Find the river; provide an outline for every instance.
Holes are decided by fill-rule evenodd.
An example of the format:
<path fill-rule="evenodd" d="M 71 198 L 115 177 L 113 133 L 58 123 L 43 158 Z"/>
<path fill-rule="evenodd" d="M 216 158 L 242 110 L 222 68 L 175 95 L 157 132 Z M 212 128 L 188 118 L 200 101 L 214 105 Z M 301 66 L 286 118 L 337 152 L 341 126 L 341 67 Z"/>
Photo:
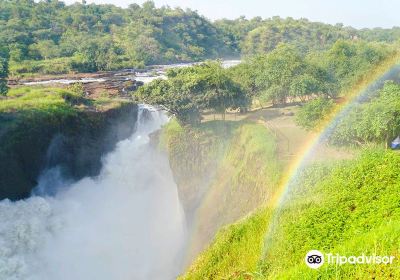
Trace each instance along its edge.
<path fill-rule="evenodd" d="M 156 79 L 166 79 L 166 71 L 171 68 L 189 67 L 203 62 L 198 62 L 196 63 L 184 63 L 176 64 L 160 65 L 156 65 L 150 66 L 148 70 L 142 71 L 137 71 L 133 69 L 123 69 L 123 70 L 106 73 L 102 73 L 99 77 L 83 77 L 75 79 L 57 78 L 53 79 L 45 79 L 25 80 L 27 81 L 21 80 L 20 83 L 24 85 L 35 85 L 58 84 L 66 84 L 81 83 L 85 84 L 90 83 L 103 83 L 113 79 L 123 80 L 128 81 L 128 80 L 137 81 L 141 82 L 145 84 L 150 82 Z M 222 67 L 227 68 L 232 67 L 239 64 L 242 61 L 238 60 L 222 60 Z"/>

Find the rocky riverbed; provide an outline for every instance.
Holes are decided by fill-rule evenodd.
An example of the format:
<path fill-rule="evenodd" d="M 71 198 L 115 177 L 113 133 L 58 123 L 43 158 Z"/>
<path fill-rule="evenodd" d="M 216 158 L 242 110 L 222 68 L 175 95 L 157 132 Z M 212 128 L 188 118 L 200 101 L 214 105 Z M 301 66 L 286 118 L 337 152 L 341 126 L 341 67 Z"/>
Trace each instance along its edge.
<path fill-rule="evenodd" d="M 9 86 L 32 86 L 41 85 L 62 87 L 77 83 L 81 83 L 84 87 L 87 96 L 94 97 L 99 97 L 103 95 L 112 96 L 124 95 L 130 91 L 134 91 L 139 87 L 156 79 L 166 79 L 166 71 L 171 68 L 182 67 L 188 67 L 199 63 L 187 63 L 164 65 L 158 65 L 150 66 L 145 69 L 124 69 L 116 71 L 89 73 L 78 73 L 58 75 L 49 75 L 37 77 L 17 79 L 9 79 Z M 223 60 L 222 65 L 227 68 L 234 66 L 240 63 L 240 60 Z"/>

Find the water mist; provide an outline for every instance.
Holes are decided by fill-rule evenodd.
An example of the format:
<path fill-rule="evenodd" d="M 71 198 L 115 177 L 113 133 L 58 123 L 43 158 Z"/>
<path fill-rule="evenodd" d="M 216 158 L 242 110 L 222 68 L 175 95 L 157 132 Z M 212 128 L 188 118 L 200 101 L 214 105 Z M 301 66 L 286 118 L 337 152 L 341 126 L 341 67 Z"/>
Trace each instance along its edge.
<path fill-rule="evenodd" d="M 139 110 L 138 122 L 136 131 L 129 139 L 119 142 L 116 149 L 105 157 L 100 175 L 95 178 L 86 178 L 74 183 L 58 184 L 57 193 L 53 196 L 34 196 L 26 200 L 14 202 L 6 200 L 0 202 L 0 279 L 59 280 L 84 279 L 108 280 L 113 279 L 173 279 L 180 271 L 182 252 L 185 239 L 185 220 L 167 157 L 149 144 L 149 135 L 158 129 L 169 120 L 165 114 L 142 106 Z M 63 179 L 57 178 L 58 170 L 50 170 L 41 177 L 37 193 L 46 193 L 46 189 L 54 182 Z"/>

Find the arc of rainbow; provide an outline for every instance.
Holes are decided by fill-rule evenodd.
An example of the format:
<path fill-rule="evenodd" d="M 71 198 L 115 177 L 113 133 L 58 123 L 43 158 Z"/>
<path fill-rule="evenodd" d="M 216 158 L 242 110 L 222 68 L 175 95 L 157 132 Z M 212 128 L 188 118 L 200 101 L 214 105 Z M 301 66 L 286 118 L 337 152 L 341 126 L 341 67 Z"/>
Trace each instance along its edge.
<path fill-rule="evenodd" d="M 264 258 L 271 244 L 274 229 L 277 223 L 279 217 L 279 213 L 283 206 L 286 196 L 295 185 L 296 180 L 306 166 L 308 161 L 315 151 L 318 146 L 331 136 L 336 126 L 343 117 L 347 115 L 353 108 L 367 97 L 374 90 L 380 87 L 386 80 L 390 79 L 394 69 L 400 72 L 400 53 L 396 53 L 379 65 L 366 77 L 356 84 L 351 91 L 347 92 L 344 102 L 340 105 L 336 106 L 332 113 L 326 118 L 323 121 L 316 133 L 303 146 L 301 150 L 291 163 L 281 180 L 278 189 L 273 198 L 269 202 L 268 206 L 272 211 L 272 215 L 266 233 L 264 240 L 264 246 L 262 256 Z"/>

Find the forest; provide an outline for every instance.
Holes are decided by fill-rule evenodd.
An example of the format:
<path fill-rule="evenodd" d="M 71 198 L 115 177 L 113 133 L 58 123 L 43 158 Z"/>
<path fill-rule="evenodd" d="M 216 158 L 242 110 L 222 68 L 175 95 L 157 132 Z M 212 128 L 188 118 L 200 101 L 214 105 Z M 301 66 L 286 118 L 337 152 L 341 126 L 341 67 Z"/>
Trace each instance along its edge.
<path fill-rule="evenodd" d="M 32 0 L 18 0 L 14 1 L 0 0 L 0 45 L 8 47 L 10 62 L 10 76 L 19 76 L 29 73 L 52 74 L 75 72 L 88 72 L 140 67 L 153 64 L 195 61 L 220 58 L 233 58 L 256 55 L 271 51 L 281 43 L 289 43 L 297 47 L 303 55 L 312 50 L 327 50 L 338 40 L 385 42 L 389 43 L 396 42 L 400 36 L 400 29 L 396 27 L 391 29 L 365 29 L 359 30 L 339 24 L 331 25 L 300 19 L 274 17 L 267 19 L 259 18 L 247 19 L 243 17 L 233 20 L 222 19 L 213 22 L 189 9 L 172 8 L 165 6 L 157 8 L 151 0 L 142 5 L 132 4 L 127 8 L 120 8 L 113 5 L 101 5 L 76 3 L 72 5 L 65 5 L 62 1 L 52 0 L 36 2 Z"/>

